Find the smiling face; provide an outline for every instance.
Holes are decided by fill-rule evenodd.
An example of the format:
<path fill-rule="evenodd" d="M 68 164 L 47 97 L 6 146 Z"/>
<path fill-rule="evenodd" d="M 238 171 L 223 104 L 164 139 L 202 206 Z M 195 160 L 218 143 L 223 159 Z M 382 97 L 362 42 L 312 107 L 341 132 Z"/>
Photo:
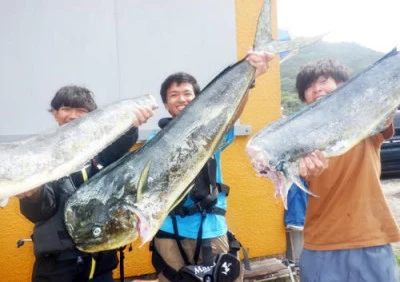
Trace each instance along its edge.
<path fill-rule="evenodd" d="M 52 113 L 55 119 L 60 126 L 87 114 L 89 111 L 85 108 L 76 108 L 70 107 L 62 106 L 57 110 L 52 109 Z"/>
<path fill-rule="evenodd" d="M 195 98 L 195 94 L 194 90 L 193 85 L 187 82 L 183 82 L 179 84 L 175 82 L 167 89 L 166 98 L 166 102 L 164 105 L 165 107 L 172 116 L 175 117 L 180 114 L 183 109 Z"/>
<path fill-rule="evenodd" d="M 334 90 L 339 86 L 336 82 L 332 77 L 320 76 L 319 76 L 316 81 L 314 81 L 304 92 L 305 103 L 310 104 L 314 102 L 323 97 Z"/>

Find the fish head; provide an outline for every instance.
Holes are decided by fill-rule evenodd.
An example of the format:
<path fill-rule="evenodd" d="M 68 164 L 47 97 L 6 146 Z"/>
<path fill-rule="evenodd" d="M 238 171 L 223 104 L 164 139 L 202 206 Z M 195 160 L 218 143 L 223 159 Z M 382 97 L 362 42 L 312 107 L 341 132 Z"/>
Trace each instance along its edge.
<path fill-rule="evenodd" d="M 77 204 L 67 204 L 64 212 L 65 218 L 65 224 L 68 232 L 79 250 L 90 253 L 115 249 L 127 245 L 138 238 L 138 233 L 137 229 L 138 223 L 138 219 L 134 208 L 131 204 L 118 201 L 109 201 L 105 204 L 97 199 L 90 199 L 85 205 Z"/>
<path fill-rule="evenodd" d="M 299 176 L 298 166 L 299 168 L 298 160 L 290 160 L 288 156 L 284 156 L 279 160 L 269 156 L 266 151 L 261 149 L 261 146 L 257 146 L 254 142 L 248 144 L 246 150 L 256 171 L 258 176 L 269 178 L 273 183 L 275 187 L 275 197 L 279 196 L 282 198 L 285 208 L 287 208 L 287 195 L 293 183 L 295 183 L 298 187 L 311 196 L 318 197 L 318 196 L 310 191 L 302 182 Z"/>
<path fill-rule="evenodd" d="M 274 161 L 272 157 L 270 157 L 266 151 L 261 148 L 263 147 L 253 144 L 249 143 L 246 149 L 246 151 L 249 156 L 255 170 L 260 176 L 269 177 L 267 178 L 275 179 L 279 177 L 279 171 L 280 166 L 278 166 L 278 162 Z"/>
<path fill-rule="evenodd" d="M 262 150 L 261 146 L 257 146 L 256 144 L 249 143 L 246 149 L 246 151 L 249 156 L 255 170 L 258 176 L 265 177 L 271 180 L 275 187 L 275 196 L 280 195 L 286 204 L 287 186 L 287 179 L 286 175 L 287 169 L 287 162 L 280 160 L 276 160 L 271 156 L 269 156 L 265 150 Z"/>

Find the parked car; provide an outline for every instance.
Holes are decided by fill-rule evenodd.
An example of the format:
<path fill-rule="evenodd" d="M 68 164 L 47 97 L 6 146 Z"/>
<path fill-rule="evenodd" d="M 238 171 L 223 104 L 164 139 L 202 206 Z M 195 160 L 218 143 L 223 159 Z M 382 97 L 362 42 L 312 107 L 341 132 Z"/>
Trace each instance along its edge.
<path fill-rule="evenodd" d="M 395 116 L 394 121 L 395 135 L 390 139 L 386 141 L 382 144 L 380 156 L 381 156 L 381 165 L 382 169 L 381 178 L 400 177 L 400 111 L 398 111 Z"/>

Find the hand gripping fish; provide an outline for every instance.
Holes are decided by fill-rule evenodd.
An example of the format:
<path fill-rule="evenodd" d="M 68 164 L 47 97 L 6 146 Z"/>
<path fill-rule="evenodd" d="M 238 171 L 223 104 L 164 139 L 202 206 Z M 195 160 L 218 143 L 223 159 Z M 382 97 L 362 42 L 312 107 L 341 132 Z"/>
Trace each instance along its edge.
<path fill-rule="evenodd" d="M 273 182 L 276 188 L 275 194 L 281 196 L 286 206 L 286 201 L 288 190 L 293 182 L 308 193 L 313 195 L 302 183 L 299 178 L 298 162 L 301 157 L 318 149 L 327 157 L 337 156 L 346 152 L 365 138 L 383 130 L 386 123 L 400 103 L 400 53 L 395 49 L 374 64 L 329 94 L 291 116 L 271 124 L 260 131 L 247 144 L 247 153 L 255 169 L 259 175 L 270 178 Z"/>
<path fill-rule="evenodd" d="M 9 197 L 28 191 L 45 183 L 55 180 L 79 170 L 84 164 L 125 132 L 131 127 L 134 116 L 134 109 L 139 105 L 146 105 L 154 109 L 158 106 L 153 96 L 145 95 L 140 97 L 119 101 L 89 113 L 82 117 L 46 133 L 37 135 L 30 138 L 14 142 L 0 144 L 0 202 L 5 205 Z"/>
<path fill-rule="evenodd" d="M 94 176 L 69 198 L 65 208 L 65 224 L 78 249 L 87 252 L 96 252 L 121 247 L 141 237 L 143 243 L 150 241 L 157 231 L 170 211 L 181 201 L 190 190 L 192 181 L 215 151 L 222 138 L 229 128 L 236 113 L 242 104 L 254 79 L 255 69 L 244 59 L 223 71 L 205 87 L 195 99 L 155 137 L 138 150 L 127 155 Z M 278 43 L 272 41 L 270 30 L 270 1 L 265 1 L 258 23 L 254 50 L 266 50 L 275 54 L 291 48 L 295 49 L 309 43 L 307 40 Z M 312 42 L 318 39 L 311 39 Z"/>

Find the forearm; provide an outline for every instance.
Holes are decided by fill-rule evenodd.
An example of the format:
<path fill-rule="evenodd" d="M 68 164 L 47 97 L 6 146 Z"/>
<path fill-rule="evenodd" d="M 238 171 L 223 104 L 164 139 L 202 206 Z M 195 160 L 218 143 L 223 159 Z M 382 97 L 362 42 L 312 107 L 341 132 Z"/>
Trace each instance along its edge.
<path fill-rule="evenodd" d="M 103 166 L 107 166 L 120 158 L 126 153 L 128 152 L 131 147 L 135 144 L 138 138 L 138 128 L 131 128 L 131 129 L 115 141 L 98 155 L 99 161 Z"/>
<path fill-rule="evenodd" d="M 37 189 L 39 190 L 34 194 L 34 196 L 22 198 L 20 200 L 20 210 L 23 215 L 29 220 L 34 223 L 46 220 L 50 218 L 56 211 L 57 207 L 57 204 L 53 188 L 48 184 L 46 184 L 41 187 Z"/>

